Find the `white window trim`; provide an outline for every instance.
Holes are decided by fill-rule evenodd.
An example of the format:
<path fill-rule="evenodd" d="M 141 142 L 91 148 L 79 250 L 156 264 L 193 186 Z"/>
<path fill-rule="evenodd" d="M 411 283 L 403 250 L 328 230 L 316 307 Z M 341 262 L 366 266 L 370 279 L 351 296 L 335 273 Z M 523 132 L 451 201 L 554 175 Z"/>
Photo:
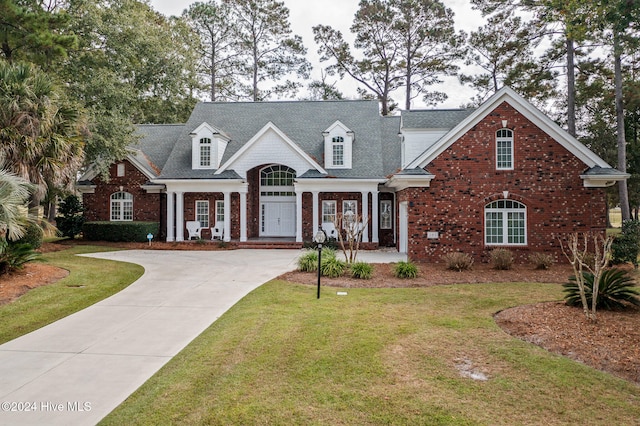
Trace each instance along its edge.
<path fill-rule="evenodd" d="M 392 200 L 380 200 L 380 229 L 393 229 L 393 204 Z M 389 219 L 388 226 L 385 226 L 383 216 L 384 210 L 383 206 L 388 204 L 389 208 L 389 215 L 390 215 Z"/>
<path fill-rule="evenodd" d="M 485 245 L 490 246 L 526 246 L 528 243 L 527 210 L 525 204 L 512 200 L 504 200 L 519 204 L 522 207 L 514 208 L 489 208 L 489 206 L 495 203 L 495 201 L 486 205 L 484 209 L 484 237 Z M 520 243 L 511 243 L 508 241 L 509 233 L 508 213 L 523 213 L 524 229 L 524 242 Z M 487 213 L 500 213 L 502 216 L 502 242 L 488 242 L 487 221 Z"/>
<path fill-rule="evenodd" d="M 126 172 L 124 171 L 126 170 L 125 165 L 124 163 L 117 163 L 117 167 L 116 174 L 117 177 L 124 177 Z"/>
<path fill-rule="evenodd" d="M 200 222 L 200 227 L 206 228 L 210 227 L 210 217 L 209 204 L 209 200 L 196 200 L 195 203 L 195 220 Z M 198 205 L 200 204 L 205 204 L 206 206 L 206 223 L 199 219 L 203 216 L 199 213 Z"/>
<path fill-rule="evenodd" d="M 133 195 L 125 191 L 120 191 L 111 194 L 110 199 L 110 222 L 126 222 L 133 221 L 133 204 L 134 200 Z M 124 219 L 125 204 L 131 203 L 131 219 Z M 113 214 L 113 210 L 114 203 L 118 204 L 120 209 L 119 218 L 114 218 Z M 131 198 L 121 199 L 113 199 L 113 196 L 120 193 L 129 195 Z"/>
<path fill-rule="evenodd" d="M 200 137 L 197 145 L 198 147 L 198 163 L 200 168 L 207 169 L 212 167 L 213 147 L 213 142 L 211 138 L 207 137 Z M 204 163 L 205 158 L 203 157 L 202 152 L 205 147 L 209 149 L 208 164 Z"/>
<path fill-rule="evenodd" d="M 341 168 L 345 167 L 345 147 L 346 149 L 345 138 L 342 136 L 337 135 L 332 137 L 331 143 L 332 159 L 332 168 Z M 340 163 L 338 163 L 338 158 L 335 151 L 336 147 L 341 147 L 341 152 Z"/>
<path fill-rule="evenodd" d="M 321 217 L 322 223 L 335 223 L 335 219 L 337 214 L 337 204 L 336 200 L 323 200 L 322 203 L 322 215 Z M 333 213 L 329 214 L 325 213 L 325 206 L 332 206 L 332 209 Z M 326 222 L 325 220 L 325 216 L 333 216 L 333 220 L 330 222 Z"/>
<path fill-rule="evenodd" d="M 224 222 L 224 200 L 216 200 L 215 205 L 215 220 L 216 218 L 215 226 L 221 226 Z"/>
<path fill-rule="evenodd" d="M 495 150 L 496 166 L 496 170 L 514 170 L 514 164 L 515 160 L 514 151 L 514 133 L 512 129 L 503 128 L 496 131 L 495 136 Z M 499 167 L 499 142 L 510 142 L 510 167 Z M 505 130 L 511 132 L 511 137 L 498 137 L 498 133 Z"/>
<path fill-rule="evenodd" d="M 343 200 L 342 203 L 342 228 L 345 229 L 347 228 L 347 223 L 345 220 L 345 214 L 347 211 L 351 211 L 353 210 L 346 210 L 345 208 L 345 204 L 348 203 L 354 203 L 355 206 L 353 212 L 354 212 L 354 218 L 358 216 L 358 201 L 356 200 Z"/>

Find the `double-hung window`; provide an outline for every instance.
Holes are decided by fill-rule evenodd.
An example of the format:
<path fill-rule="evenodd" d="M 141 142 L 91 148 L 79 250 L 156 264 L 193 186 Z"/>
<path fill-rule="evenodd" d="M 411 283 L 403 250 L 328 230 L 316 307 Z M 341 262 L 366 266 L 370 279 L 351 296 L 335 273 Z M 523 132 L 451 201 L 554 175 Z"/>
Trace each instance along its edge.
<path fill-rule="evenodd" d="M 358 203 L 354 200 L 344 200 L 342 205 L 343 223 L 343 229 L 345 229 L 352 226 L 356 223 Z"/>
<path fill-rule="evenodd" d="M 499 170 L 512 170 L 514 167 L 514 142 L 513 131 L 509 129 L 499 129 L 496 134 L 496 168 Z"/>
<path fill-rule="evenodd" d="M 200 167 L 211 167 L 211 157 L 212 143 L 210 138 L 201 138 L 199 142 L 200 154 Z"/>
<path fill-rule="evenodd" d="M 197 200 L 195 205 L 195 209 L 196 213 L 194 219 L 200 223 L 200 227 L 205 228 L 209 227 L 209 200 Z"/>
<path fill-rule="evenodd" d="M 332 138 L 332 151 L 333 156 L 332 166 L 344 166 L 344 155 L 345 147 L 344 138 L 341 136 L 336 136 Z"/>
<path fill-rule="evenodd" d="M 110 215 L 111 221 L 133 221 L 133 195 L 127 192 L 116 192 L 111 195 L 110 200 Z"/>
<path fill-rule="evenodd" d="M 216 226 L 221 226 L 224 222 L 224 201 L 222 200 L 217 200 L 215 205 L 216 207 L 215 216 L 216 214 Z"/>
<path fill-rule="evenodd" d="M 335 223 L 336 215 L 336 200 L 322 200 L 322 223 Z"/>
<path fill-rule="evenodd" d="M 516 201 L 508 200 L 497 200 L 485 206 L 485 243 L 488 245 L 526 245 L 527 241 L 526 222 L 526 209 L 525 205 Z"/>

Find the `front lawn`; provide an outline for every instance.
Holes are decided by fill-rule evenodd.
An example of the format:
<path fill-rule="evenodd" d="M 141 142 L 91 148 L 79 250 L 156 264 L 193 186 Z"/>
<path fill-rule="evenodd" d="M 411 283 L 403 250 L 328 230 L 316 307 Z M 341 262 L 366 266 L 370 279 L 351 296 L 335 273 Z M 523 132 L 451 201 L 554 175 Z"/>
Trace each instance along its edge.
<path fill-rule="evenodd" d="M 553 284 L 477 284 L 395 289 L 346 289 L 348 296 L 337 296 L 335 288 L 324 287 L 321 300 L 315 300 L 315 288 L 276 280 L 257 289 L 232 308 L 104 420 L 103 424 L 285 424 L 358 424 L 444 424 L 466 425 L 487 424 L 592 424 L 635 424 L 640 418 L 640 387 L 508 336 L 495 324 L 492 314 L 510 306 L 561 299 L 561 287 Z"/>
<path fill-rule="evenodd" d="M 41 261 L 70 271 L 69 276 L 52 284 L 33 289 L 16 300 L 8 304 L 0 306 L 0 344 L 35 330 L 85 308 L 118 292 L 136 280 L 143 274 L 144 270 L 141 266 L 127 263 L 76 256 L 80 253 L 88 253 L 114 250 L 112 248 L 82 245 L 61 251 L 47 253 L 42 256 Z"/>

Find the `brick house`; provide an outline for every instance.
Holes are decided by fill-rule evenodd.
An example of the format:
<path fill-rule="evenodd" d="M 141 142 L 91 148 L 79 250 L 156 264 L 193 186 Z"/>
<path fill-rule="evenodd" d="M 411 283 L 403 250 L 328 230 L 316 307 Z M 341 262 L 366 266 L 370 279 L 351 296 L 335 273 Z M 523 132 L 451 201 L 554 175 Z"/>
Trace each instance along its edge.
<path fill-rule="evenodd" d="M 394 246 L 414 260 L 437 261 L 448 251 L 463 251 L 481 260 L 491 248 L 507 247 L 522 257 L 535 251 L 558 252 L 557 236 L 572 231 L 603 231 L 605 227 L 605 188 L 629 177 L 609 165 L 509 88 L 504 88 L 477 109 L 404 111 L 398 116 L 380 117 L 377 101 L 305 101 L 254 103 L 198 103 L 186 125 L 139 125 L 140 141 L 125 160 L 111 166 L 108 183 L 89 170 L 78 183 L 89 221 L 155 221 L 161 223 L 162 237 L 168 241 L 188 240 L 186 221 L 200 221 L 202 238 L 211 238 L 211 227 L 223 229 L 223 240 L 245 243 L 262 239 L 286 239 L 300 243 L 311 240 L 318 227 L 326 227 L 337 215 L 355 213 L 364 225 L 362 240 L 365 247 Z"/>

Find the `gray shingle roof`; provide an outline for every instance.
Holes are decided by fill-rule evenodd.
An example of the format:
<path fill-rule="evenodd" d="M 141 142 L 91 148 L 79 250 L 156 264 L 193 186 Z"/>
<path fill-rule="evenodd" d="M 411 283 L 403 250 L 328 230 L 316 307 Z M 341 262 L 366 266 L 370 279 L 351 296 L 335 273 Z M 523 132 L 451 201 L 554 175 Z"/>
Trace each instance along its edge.
<path fill-rule="evenodd" d="M 137 125 L 137 132 L 141 137 L 137 145 L 131 147 L 141 151 L 143 155 L 137 154 L 136 157 L 139 161 L 146 161 L 152 168 L 156 174 L 163 169 L 174 145 L 179 135 L 184 128 L 184 124 L 174 124 L 168 125 L 164 124 L 156 125 Z"/>
<path fill-rule="evenodd" d="M 402 119 L 402 125 L 403 129 L 451 129 L 462 121 L 474 111 L 474 109 L 443 109 L 441 110 L 420 110 L 402 111 L 401 115 Z"/>
<path fill-rule="evenodd" d="M 231 139 L 227 146 L 222 161 L 222 165 L 270 121 L 318 163 L 324 167 L 324 143 L 322 132 L 338 120 L 355 133 L 355 140 L 353 147 L 353 168 L 348 170 L 344 169 L 327 169 L 329 175 L 337 177 L 362 178 L 384 178 L 386 171 L 392 168 L 383 154 L 382 139 L 383 127 L 380 122 L 378 101 L 287 101 L 279 102 L 199 103 L 182 130 L 162 172 L 161 178 L 197 178 L 212 177 L 212 170 L 191 170 L 191 140 L 188 134 L 205 122 L 225 132 Z M 391 120 L 391 125 L 396 127 L 395 131 L 397 140 L 397 124 Z M 399 155 L 395 157 L 399 165 Z"/>

